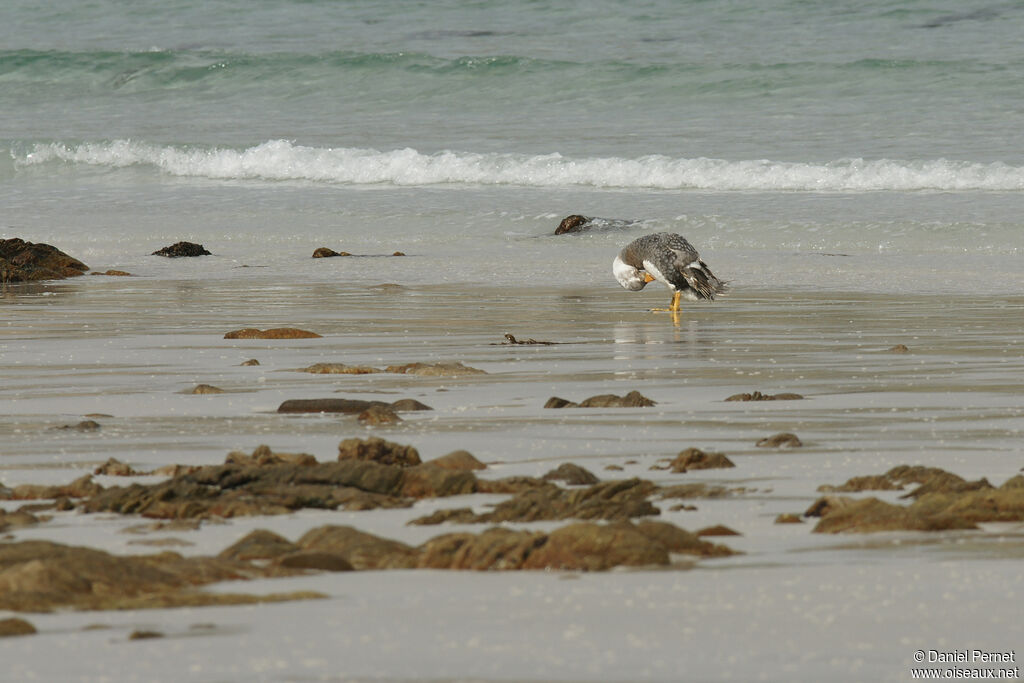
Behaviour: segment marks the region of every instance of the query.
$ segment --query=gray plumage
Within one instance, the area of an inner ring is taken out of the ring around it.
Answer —
[[[696,249],[681,235],[670,233],[656,233],[643,236],[635,240],[622,249],[613,263],[613,271],[617,279],[624,288],[637,291],[643,288],[651,278],[663,282],[672,291],[692,300],[711,299],[726,290],[725,282],[717,278],[700,258]],[[674,305],[678,306],[678,299],[674,298]]]

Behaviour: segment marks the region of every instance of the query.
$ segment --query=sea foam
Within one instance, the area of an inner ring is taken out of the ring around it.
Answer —
[[[536,155],[444,151],[428,154],[409,148],[384,151],[363,148],[302,146],[286,140],[273,140],[245,149],[164,146],[129,140],[72,144],[57,143],[36,144],[29,153],[13,154],[17,168],[57,162],[114,168],[151,167],[175,176],[244,180],[306,181],[361,185],[384,184],[399,186],[447,185],[502,185],[532,187],[587,187],[663,190],[860,192],[864,191],[1017,191],[1024,189],[1024,168],[1000,163],[981,163],[940,159],[919,161],[847,159],[818,163],[751,160],[734,161],[708,158],[673,158],[659,154],[629,158],[608,157],[570,158],[557,153]]]

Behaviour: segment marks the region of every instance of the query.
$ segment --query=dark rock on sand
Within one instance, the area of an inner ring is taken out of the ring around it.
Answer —
[[[621,219],[610,219],[586,216],[575,214],[564,218],[555,230],[553,235],[572,234],[586,232],[592,230],[627,229],[638,225],[640,221]]]
[[[518,339],[512,334],[507,333],[504,335],[505,341],[500,343],[499,345],[556,345],[558,342],[543,341],[539,341],[532,338],[522,339]]]
[[[959,529],[977,529],[976,524],[965,519],[941,512],[922,514],[917,510],[888,503],[872,497],[864,499],[827,499],[817,501],[805,514],[809,516],[822,516],[813,530],[816,533],[866,533],[897,530],[928,531]]]
[[[350,252],[338,252],[326,247],[320,247],[315,249],[312,255],[313,258],[325,258],[345,256],[351,256]]]
[[[487,466],[467,451],[463,450],[457,450],[428,462],[427,464],[444,469],[460,471],[485,470]]]
[[[716,525],[698,530],[695,534],[699,537],[714,536],[738,536],[742,535],[727,526],[721,525]]]
[[[74,431],[86,432],[97,431],[101,429],[101,425],[93,420],[84,420],[80,422],[72,425],[64,425],[54,428],[56,429]]]
[[[133,630],[128,637],[128,640],[138,640],[157,639],[166,637],[163,632],[152,630]]]
[[[142,473],[135,470],[129,465],[115,458],[111,457],[103,464],[95,468],[93,473],[96,475],[121,476],[136,476]]]
[[[117,556],[90,548],[63,545],[45,541],[24,541],[15,543],[0,544],[0,610],[44,612],[62,608],[87,609],[135,609],[139,608],[253,603],[319,597],[323,595],[306,592],[272,596],[253,596],[198,592],[195,587],[215,582],[250,578],[288,575],[289,570],[278,568],[261,568],[252,564],[211,557],[183,557],[173,552],[136,556]]]
[[[511,498],[496,505],[492,511],[475,515],[471,518],[460,513],[458,521],[468,523],[522,522],[571,519],[619,521],[637,517],[657,515],[661,512],[646,499],[657,489],[652,482],[638,479],[603,482],[586,488],[564,489],[549,483],[524,489]],[[436,514],[413,521],[417,524],[440,523],[448,518]]]
[[[154,255],[172,258],[187,257],[194,257],[212,254],[203,247],[203,245],[192,243],[186,241],[182,241],[163,248],[151,253]]]
[[[587,469],[572,463],[564,463],[557,468],[548,472],[542,476],[542,480],[547,481],[561,481],[570,486],[592,485],[599,483],[599,478]]]
[[[260,364],[259,360],[257,359],[250,359],[240,364],[242,366],[259,366]]]
[[[33,281],[68,278],[82,275],[89,267],[49,244],[27,242],[19,238],[0,239],[0,283]]]
[[[472,493],[478,491],[478,482],[471,472],[452,471],[429,465],[403,466],[379,463],[360,457],[412,462],[407,446],[393,448],[356,443],[339,449],[352,456],[335,462],[306,464],[283,463],[269,457],[264,464],[229,464],[201,467],[156,484],[109,488],[81,503],[83,512],[114,512],[163,519],[197,519],[285,513],[304,508],[363,510],[368,509],[408,507],[414,498],[435,497]]]
[[[575,403],[558,397],[551,397],[543,407],[549,409],[573,407],[592,408],[644,407],[656,406],[656,402],[644,396],[637,391],[632,391],[623,396],[611,394],[603,394],[590,397],[579,403]]]
[[[353,571],[354,567],[350,562],[338,553],[307,551],[299,551],[294,553],[280,557],[275,561],[275,565],[284,568],[335,572]]]
[[[226,392],[223,389],[209,384],[198,384],[190,391],[188,393],[196,395],[213,394],[221,394]]]
[[[301,537],[297,543],[302,550],[330,553],[342,558],[357,570],[394,569],[398,568],[405,569],[417,567],[418,552],[415,548],[400,542],[375,536],[358,530],[349,526],[327,525],[312,529]]]
[[[789,448],[802,447],[803,443],[795,434],[789,433],[779,433],[774,435],[761,439],[754,445],[764,448]]]
[[[0,638],[5,637],[20,636],[36,634],[37,630],[31,623],[23,619],[14,617],[10,618],[0,619]]]
[[[218,557],[231,560],[246,562],[253,560],[260,560],[273,559],[299,551],[298,545],[275,533],[264,529],[258,529],[251,532],[221,552]]]
[[[276,411],[280,413],[330,413],[359,414],[374,406],[386,407],[396,412],[424,410],[432,410],[428,406],[412,399],[403,399],[389,404],[381,401],[372,401],[356,399],[330,398],[323,399],[292,399],[284,401]]]
[[[795,393],[781,393],[773,395],[763,394],[757,390],[751,393],[745,393],[735,394],[725,399],[727,401],[757,401],[780,400],[796,400],[803,399],[803,396]]]
[[[722,453],[707,453],[697,448],[688,448],[677,455],[670,464],[672,472],[681,473],[693,469],[732,468],[736,465]]]
[[[870,490],[901,490],[908,484],[920,484],[919,488],[903,497],[915,498],[926,493],[935,492],[953,493],[984,488],[993,488],[985,479],[975,482],[968,482],[957,475],[936,467],[899,465],[880,475],[870,475],[851,478],[843,484],[837,486],[823,485],[818,487],[818,491],[823,493],[840,492],[856,492]]]
[[[103,491],[103,487],[93,482],[92,475],[87,474],[66,485],[56,485],[52,486],[46,485],[22,484],[11,490],[11,498],[17,500],[76,498],[87,498]]]
[[[487,374],[485,371],[464,365],[460,362],[442,363],[428,363],[417,362],[401,365],[395,365],[389,366],[384,370],[389,373],[408,374],[422,376],[458,376]]]
[[[104,272],[92,272],[91,275],[100,275],[122,277],[129,277],[133,275],[129,272],[118,270],[113,269],[109,269]]]
[[[788,513],[782,513],[777,516],[774,522],[776,524],[801,524],[804,522],[799,515]]]
[[[344,440],[339,444],[339,461],[348,459],[367,460],[386,465],[397,465],[401,467],[409,467],[422,464],[417,450],[411,446],[402,445],[376,437],[370,437],[366,439],[353,438]]]
[[[363,424],[369,426],[382,426],[396,424],[403,421],[390,406],[385,406],[373,405],[368,408],[357,416],[358,421]]]
[[[897,344],[887,349],[888,352],[893,353],[909,353],[910,351],[908,347],[903,344]]]
[[[268,445],[263,444],[256,447],[250,455],[240,451],[232,451],[225,457],[225,464],[234,464],[248,466],[258,466],[288,464],[302,466],[310,466],[318,464],[317,460],[314,455],[303,453],[273,452]]]
[[[299,371],[315,374],[354,374],[358,375],[384,372],[377,368],[366,366],[354,366],[341,363],[318,363],[299,369]]]
[[[273,328],[265,330],[261,330],[256,328],[246,328],[229,332],[224,335],[224,339],[290,339],[313,338],[320,338],[323,336],[316,333],[296,328],[289,328]]]
[[[40,518],[29,512],[21,510],[8,512],[0,508],[0,532],[5,532],[11,529],[23,528],[33,526],[41,522]]]

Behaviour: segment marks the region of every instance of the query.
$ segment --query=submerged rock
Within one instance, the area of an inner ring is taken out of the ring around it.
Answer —
[[[36,634],[37,630],[31,623],[21,618],[14,617],[12,618],[0,619],[0,638],[5,637],[19,636]]]
[[[55,279],[61,279],[83,275],[90,267],[48,244],[27,242],[19,238],[0,239],[0,283],[15,282],[24,282]]]
[[[172,258],[187,257],[194,257],[212,254],[201,245],[185,241],[181,241],[153,252],[151,255],[155,255]]]
[[[196,395],[221,394],[226,392],[223,389],[209,384],[198,384],[190,391],[188,393]]]
[[[415,447],[402,445],[376,437],[370,437],[366,439],[353,438],[344,440],[338,446],[339,452],[338,461],[349,459],[367,460],[386,465],[397,465],[401,467],[408,467],[421,464],[421,460]]]
[[[340,363],[317,363],[301,369],[298,371],[316,374],[370,374],[384,372],[377,368],[366,366],[353,366]]]
[[[599,482],[598,477],[588,470],[572,463],[564,463],[557,468],[548,472],[542,476],[542,480],[547,481],[561,481],[570,486],[592,485]]]
[[[320,338],[323,336],[316,333],[296,328],[286,328],[274,328],[263,330],[255,328],[246,328],[229,332],[224,335],[224,339],[290,339],[313,338]]]
[[[764,448],[789,448],[802,447],[803,443],[795,434],[789,433],[779,433],[774,435],[761,439],[754,445]]]
[[[661,514],[659,510],[646,499],[657,489],[654,484],[646,480],[631,479],[599,483],[585,488],[564,489],[542,481],[540,486],[533,485],[520,491],[511,498],[495,505],[492,511],[470,516],[459,513],[458,522],[469,523],[527,522],[536,521],[573,519],[614,521]],[[430,516],[417,519],[411,522],[417,524],[439,523],[448,519],[443,515],[435,513]],[[480,482],[480,490],[484,492],[492,491],[485,482]]]
[[[751,393],[745,393],[735,394],[725,399],[727,401],[758,401],[781,400],[799,400],[804,398],[803,396],[795,393],[781,393],[773,395],[763,394],[757,390]]]
[[[0,609],[19,611],[44,612],[60,608],[89,609],[135,609],[147,607],[190,606],[253,603],[324,596],[311,593],[295,593],[284,596],[249,596],[194,591],[195,587],[221,581],[285,575],[288,570],[277,568],[261,568],[252,564],[211,557],[184,557],[173,552],[136,556],[117,556],[98,550],[43,541],[23,541],[15,543],[0,544]]]
[[[464,365],[460,362],[440,363],[428,363],[417,362],[401,365],[395,365],[389,366],[384,370],[389,373],[408,374],[422,376],[455,376],[488,374],[485,371]]]
[[[385,406],[373,405],[368,408],[357,416],[358,421],[363,424],[369,426],[381,426],[395,424],[403,421],[390,406]]]
[[[590,397],[579,403],[575,403],[558,397],[552,397],[545,403],[544,408],[551,409],[574,407],[587,408],[647,407],[656,406],[656,402],[646,397],[634,390],[623,396],[611,394],[603,394]]]
[[[403,399],[390,403],[357,399],[331,398],[323,399],[292,399],[284,401],[276,411],[280,413],[330,413],[359,414],[375,406],[388,408],[396,412],[427,410],[432,410],[430,407],[412,399]]]
[[[682,473],[692,469],[734,468],[735,464],[722,453],[706,453],[700,449],[691,447],[679,453],[669,466],[673,472]]]
[[[444,469],[460,471],[484,470],[488,467],[467,451],[463,450],[457,450],[428,462],[427,464]]]

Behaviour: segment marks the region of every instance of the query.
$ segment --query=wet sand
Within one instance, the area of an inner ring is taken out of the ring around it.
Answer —
[[[489,465],[479,476],[541,475],[566,461],[581,464],[603,478],[638,476],[662,483],[704,482],[748,489],[744,495],[695,502],[697,510],[662,511],[661,518],[690,530],[723,523],[742,534],[720,540],[744,555],[698,562],[692,571],[636,571],[599,574],[545,573],[363,572],[223,586],[230,591],[320,589],[330,600],[254,607],[29,616],[42,635],[0,642],[13,673],[55,680],[145,680],[174,669],[182,680],[674,680],[908,679],[915,649],[1014,649],[1024,634],[1013,605],[1024,538],[1020,524],[985,524],[982,531],[831,536],[811,534],[812,524],[775,525],[777,514],[803,512],[818,496],[817,487],[907,464],[930,465],[998,485],[1022,469],[1024,346],[1019,334],[1022,296],[904,296],[741,288],[711,305],[689,304],[678,318],[646,308],[667,303],[668,293],[565,287],[283,285],[258,277],[206,281],[108,277],[37,285],[0,294],[3,387],[0,392],[0,484],[67,483],[113,456],[142,471],[171,464],[219,464],[230,450],[250,451],[260,444],[332,460],[341,439],[372,434],[417,448],[425,460],[464,448]],[[314,526],[337,522],[414,544],[465,525],[405,526],[408,520],[439,509],[496,502],[495,496],[421,501],[409,510],[301,513],[206,524],[199,531],[166,533],[189,543],[176,552],[213,555],[254,528],[268,528],[294,539]],[[48,524],[11,532],[14,539],[43,538],[124,553],[144,552],[124,530],[140,519],[58,512]],[[404,415],[399,426],[366,428],[350,416],[277,414],[284,399],[330,397],[421,400],[435,410]],[[295,370],[321,361],[380,367],[415,362],[461,361],[486,375],[432,378],[395,374],[315,375]],[[543,409],[551,395],[573,400],[634,389],[657,402],[655,408]],[[690,446],[726,453],[737,467],[675,474],[650,468]],[[231,329],[281,326],[313,330],[323,338],[295,340],[225,340]],[[727,402],[729,395],[753,391],[801,393],[797,401]],[[796,432],[805,446],[780,450],[755,447],[757,440],[778,432]],[[126,644],[127,631],[147,624],[181,639]],[[55,429],[88,416],[102,426],[93,432]],[[130,653],[132,669],[109,670],[113,653]],[[192,637],[193,622],[213,623],[217,637]],[[504,334],[558,344],[506,345]],[[223,394],[191,395],[197,383],[218,386]],[[78,631],[92,621],[111,625],[107,631]],[[98,476],[103,485],[124,484],[122,478]],[[892,502],[900,492],[872,492]],[[224,662],[224,647],[239,654]]]

